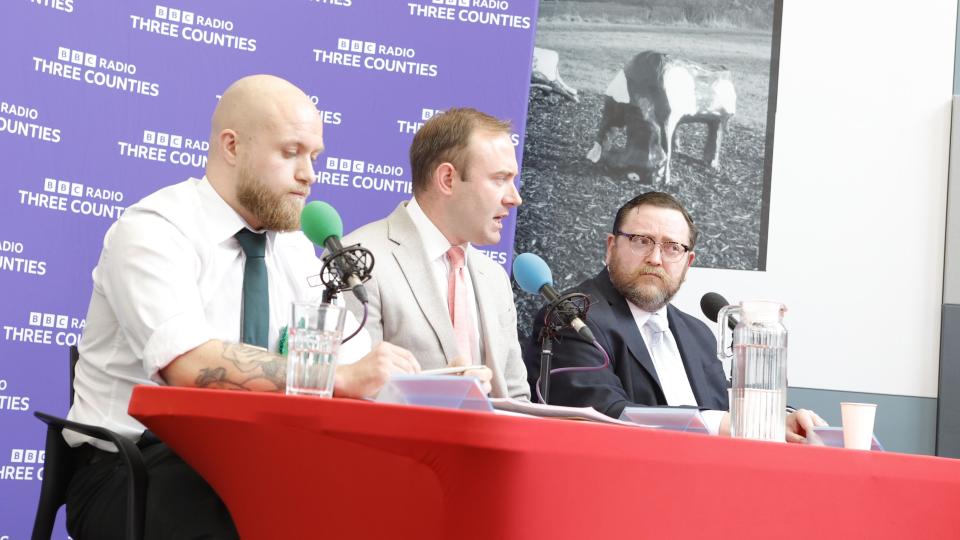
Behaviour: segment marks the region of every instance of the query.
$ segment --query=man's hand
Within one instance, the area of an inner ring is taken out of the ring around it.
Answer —
[[[723,416],[719,428],[718,435],[727,437],[731,436],[731,412],[726,412]]]
[[[479,366],[475,369],[472,369],[463,373],[463,376],[476,378],[480,384],[482,390],[485,395],[488,395],[492,389],[491,382],[492,376],[492,372],[487,366]],[[467,358],[458,356],[453,359],[449,362],[449,366],[454,367],[471,365]]]
[[[355,363],[336,367],[334,395],[338,397],[361,398],[372,396],[380,390],[392,374],[401,373],[419,373],[421,368],[419,364],[412,354],[407,350],[386,342],[381,342],[373,348],[371,352]]]
[[[805,441],[806,434],[815,427],[826,426],[826,422],[814,412],[806,409],[799,409],[794,412],[787,415],[785,422],[785,441],[793,443],[801,443]],[[730,414],[728,411],[724,416],[721,422],[719,432],[720,436],[730,436]]]
[[[786,441],[792,443],[801,443],[805,441],[805,437],[814,427],[827,426],[826,422],[814,412],[806,409],[799,409],[794,412],[789,414],[786,419]]]

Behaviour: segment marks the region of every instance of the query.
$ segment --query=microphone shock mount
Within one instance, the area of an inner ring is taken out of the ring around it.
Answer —
[[[330,302],[339,293],[353,288],[346,280],[345,276],[353,274],[362,284],[369,280],[374,266],[374,258],[372,253],[358,244],[354,244],[333,252],[329,252],[323,259],[324,263],[320,274],[308,280],[311,286],[318,286],[322,284],[326,289],[323,296],[323,302]],[[318,277],[321,283],[315,283]]]
[[[570,321],[576,318],[586,321],[586,316],[590,306],[590,300],[587,295],[580,293],[571,293],[559,297],[548,305],[545,313],[543,329],[541,335],[541,341],[545,336],[556,337],[559,332],[570,325]]]

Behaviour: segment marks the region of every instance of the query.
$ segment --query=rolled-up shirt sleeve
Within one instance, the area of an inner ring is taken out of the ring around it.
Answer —
[[[173,224],[156,214],[144,212],[126,221],[124,228],[115,227],[108,235],[95,276],[116,315],[119,326],[136,357],[142,359],[144,370],[151,380],[164,383],[158,372],[176,358],[209,340],[214,334],[206,318],[203,306],[203,297],[197,283],[200,262],[195,246]]]

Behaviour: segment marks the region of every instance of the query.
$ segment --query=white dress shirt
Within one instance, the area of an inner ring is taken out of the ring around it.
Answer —
[[[106,233],[100,259],[92,274],[93,289],[82,340],[75,380],[75,402],[67,418],[104,427],[135,440],[146,428],[126,413],[134,384],[165,385],[158,372],[179,356],[214,338],[229,343],[240,343],[243,271],[245,256],[234,234],[248,224],[226,203],[205,179],[191,179],[155,192],[127,209]],[[308,277],[318,274],[322,266],[310,241],[300,232],[281,233],[268,231],[265,252],[270,303],[269,350],[277,351],[281,329],[288,324],[292,300],[319,300],[323,289],[308,286]],[[370,351],[369,335],[364,330],[340,348],[340,363],[354,362]],[[74,447],[88,438],[67,431],[64,438]],[[356,319],[348,312],[345,336],[357,328]],[[112,450],[112,444],[93,441],[97,446]]]
[[[445,306],[448,302],[448,280],[450,265],[445,253],[453,246],[424,212],[414,196],[406,206],[407,211],[417,230],[424,247],[432,271],[433,277]],[[468,308],[473,315],[474,321],[474,328],[472,359],[474,364],[481,364],[483,356],[483,345],[480,338],[479,327],[480,318],[473,283],[469,271],[464,272],[468,299]],[[461,245],[465,253],[464,266],[468,264],[470,253],[470,243]]]
[[[675,338],[669,328],[669,322],[666,305],[656,312],[661,317],[667,331],[663,332],[664,347],[671,352],[666,359],[655,354],[651,347],[654,337],[652,331],[646,323],[653,313],[645,311],[628,300],[627,303],[653,362],[655,370],[665,397],[669,406],[698,406],[697,402],[687,375]],[[708,430],[712,434],[717,434],[723,417],[726,411],[703,410],[701,414]]]

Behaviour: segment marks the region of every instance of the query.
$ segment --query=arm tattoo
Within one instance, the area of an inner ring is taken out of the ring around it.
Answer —
[[[210,367],[201,369],[195,383],[197,387],[206,387],[226,389],[249,390],[270,390],[281,391],[285,389],[286,371],[286,359],[282,356],[272,353],[260,348],[242,344],[228,344],[224,343],[222,358],[231,364],[233,369],[225,367]]]

